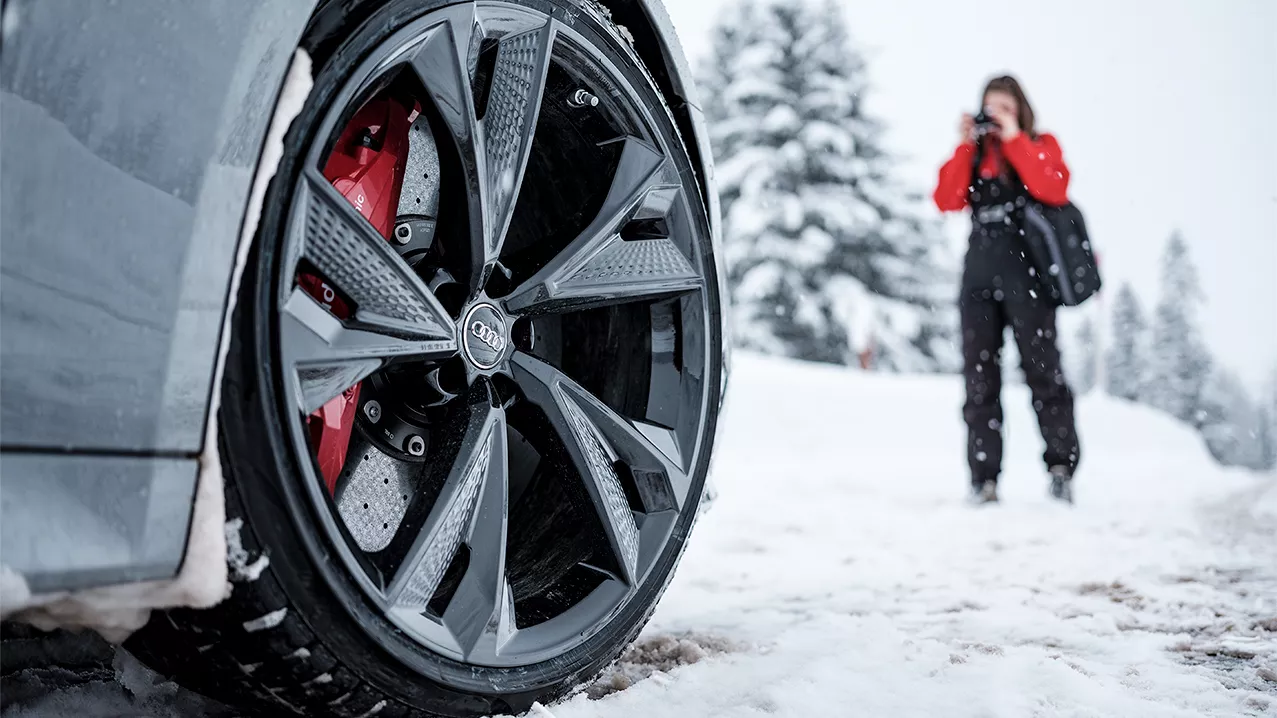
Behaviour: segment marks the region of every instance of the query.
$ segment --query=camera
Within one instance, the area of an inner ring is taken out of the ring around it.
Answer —
[[[986,135],[999,133],[1001,127],[994,118],[982,108],[974,117],[974,132],[977,138],[981,138]]]

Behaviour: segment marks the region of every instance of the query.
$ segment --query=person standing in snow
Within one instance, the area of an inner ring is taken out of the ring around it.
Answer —
[[[963,412],[968,428],[968,455],[973,500],[980,503],[997,501],[997,485],[1002,460],[1001,352],[1005,327],[1011,326],[1046,447],[1044,455],[1050,481],[1051,496],[1072,503],[1072,478],[1080,456],[1075,420],[1073,395],[1062,373],[1054,307],[1036,278],[1020,228],[1024,206],[1030,197],[1049,206],[1066,204],[1069,172],[1055,137],[1035,132],[1035,115],[1018,81],[1009,75],[991,79],[984,92],[980,124],[970,114],[962,114],[959,146],[941,169],[933,200],[943,213],[971,208],[972,229],[965,261],[959,307],[961,320],[966,398]]]

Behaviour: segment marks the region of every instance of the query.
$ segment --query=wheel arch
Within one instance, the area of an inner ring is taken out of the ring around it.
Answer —
[[[699,183],[706,197],[714,196],[712,181],[712,159],[692,70],[662,0],[593,0],[604,9],[643,62],[671,110],[682,134],[694,166],[700,174]],[[717,216],[710,217],[717,234]]]

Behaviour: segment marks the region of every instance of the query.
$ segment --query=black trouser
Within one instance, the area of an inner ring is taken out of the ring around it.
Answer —
[[[967,277],[960,301],[966,393],[964,417],[968,427],[968,458],[973,485],[999,478],[1002,456],[1002,424],[1000,355],[1005,327],[1011,326],[1045,445],[1044,459],[1047,467],[1063,466],[1073,473],[1080,455],[1074,416],[1074,399],[1061,370],[1054,308],[1029,284],[1003,278],[1027,277],[1027,267],[1020,263],[1018,253],[1008,262],[1008,254],[973,251],[968,257]],[[996,271],[990,273],[988,266],[972,266],[994,262]],[[980,275],[985,275],[991,282],[981,288]]]

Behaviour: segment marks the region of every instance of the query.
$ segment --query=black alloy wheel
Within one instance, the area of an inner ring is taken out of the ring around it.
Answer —
[[[657,88],[615,27],[590,4],[573,0],[455,3],[397,0],[337,33],[319,16],[310,30],[316,68],[313,92],[288,135],[286,153],[270,189],[236,314],[220,415],[234,586],[231,598],[211,611],[173,610],[156,617],[132,642],[143,659],[197,689],[229,702],[306,715],[479,715],[514,712],[560,697],[598,673],[638,634],[671,576],[700,503],[719,406],[722,354],[716,272],[705,205],[681,139]]]

